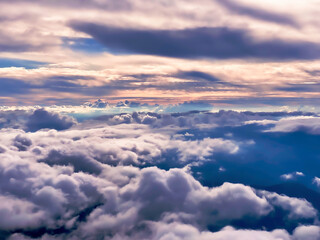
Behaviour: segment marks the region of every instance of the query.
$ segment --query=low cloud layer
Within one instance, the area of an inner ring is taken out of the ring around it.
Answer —
[[[302,197],[291,193],[283,194],[277,189],[268,189],[237,182],[226,182],[213,186],[208,183],[209,179],[201,168],[213,164],[218,166],[224,165],[224,171],[209,173],[218,177],[232,170],[219,157],[223,155],[241,160],[242,153],[247,147],[255,147],[257,139],[241,140],[226,129],[247,127],[247,120],[267,119],[274,121],[285,116],[300,113],[252,113],[222,112],[214,114],[204,113],[169,114],[151,114],[156,120],[144,120],[149,114],[143,113],[126,114],[96,118],[59,129],[54,123],[69,122],[71,118],[41,109],[24,115],[25,127],[30,120],[36,128],[13,128],[7,125],[1,129],[0,152],[0,198],[3,203],[0,210],[5,217],[5,221],[0,221],[0,237],[10,239],[165,239],[242,239],[246,238],[263,239],[286,239],[290,240],[315,239],[319,237],[319,206],[315,204],[314,198]],[[225,128],[225,137],[199,136],[202,128],[217,131]],[[14,115],[11,111],[7,116],[22,118],[22,114]],[[318,177],[309,183],[316,188]],[[224,121],[236,115],[239,120]],[[40,119],[46,119],[48,125],[44,126]],[[267,134],[260,128],[261,134]],[[123,121],[125,115],[128,120]]]

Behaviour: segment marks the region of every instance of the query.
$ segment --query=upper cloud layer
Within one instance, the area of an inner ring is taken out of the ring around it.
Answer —
[[[277,39],[265,40],[264,41],[253,39],[246,30],[223,28],[198,28],[179,30],[146,30],[118,28],[93,23],[81,22],[73,22],[69,24],[74,30],[86,33],[115,52],[128,54],[133,53],[154,55],[185,58],[216,58],[220,59],[237,58],[256,58],[277,60],[298,59],[318,59],[320,56],[320,46],[309,42],[285,41]]]
[[[294,27],[298,27],[298,25],[296,21],[291,17],[284,14],[277,13],[266,10],[261,9],[252,7],[252,6],[237,3],[236,1],[230,0],[218,0],[217,2],[223,6],[230,11],[235,13],[241,15],[249,16],[256,19],[275,23],[288,25]]]

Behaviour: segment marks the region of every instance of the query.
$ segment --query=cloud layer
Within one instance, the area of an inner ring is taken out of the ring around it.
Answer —
[[[209,173],[218,177],[232,170],[220,159],[221,155],[241,159],[244,149],[258,144],[257,139],[243,140],[230,133],[230,128],[239,129],[248,125],[248,120],[282,122],[281,118],[302,113],[252,113],[223,112],[217,113],[156,114],[138,113],[116,115],[91,119],[76,124],[62,128],[58,128],[62,121],[70,124],[70,117],[40,109],[33,112],[2,112],[13,118],[17,116],[24,119],[18,129],[15,120],[12,126],[6,125],[1,129],[0,152],[0,197],[3,203],[0,210],[5,217],[5,221],[0,221],[0,237],[11,239],[172,239],[221,239],[238,238],[303,240],[307,238],[315,239],[319,238],[317,192],[312,193],[315,198],[297,196],[300,192],[284,194],[278,189],[270,190],[241,183],[240,177],[237,183],[226,182],[213,186],[207,183],[206,173],[201,167],[208,167],[212,164],[225,167],[223,171]],[[202,129],[218,131],[224,130],[224,137],[200,136]],[[308,184],[317,187],[317,176]],[[32,121],[34,128],[22,128]],[[47,120],[48,125],[44,126],[40,119]],[[260,134],[267,134],[264,129],[259,128]],[[239,118],[231,121],[231,116]],[[308,175],[299,173],[303,178]],[[153,116],[154,120],[145,120]],[[248,163],[243,165],[252,168]]]
[[[319,0],[301,2],[297,0],[271,1],[233,0],[223,1],[200,0],[196,2],[185,0],[162,1],[145,3],[141,0],[128,0],[117,3],[107,0],[99,0],[87,2],[77,0],[65,1],[57,1],[53,4],[48,1],[16,0],[18,1],[0,1],[0,20],[2,27],[0,34],[0,85],[0,105],[79,105],[97,98],[106,99],[111,103],[128,100],[145,104],[175,104],[190,101],[200,101],[225,107],[236,106],[296,106],[305,105],[317,107],[320,100],[318,95],[319,75],[315,74],[319,69],[319,25],[317,20]]]

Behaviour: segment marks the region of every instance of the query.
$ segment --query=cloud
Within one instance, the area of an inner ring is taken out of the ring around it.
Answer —
[[[308,240],[319,239],[320,237],[320,227],[318,226],[298,226],[294,231],[293,235],[295,240]]]
[[[37,131],[41,129],[49,129],[64,130],[76,125],[77,121],[73,118],[64,114],[61,114],[58,112],[47,111],[46,109],[37,106],[24,110],[8,110],[0,111],[0,128],[7,128],[22,129],[26,131],[33,131],[31,132]]]
[[[313,182],[316,186],[317,184],[317,187],[320,187],[320,178],[316,177],[314,177]]]
[[[21,151],[25,151],[29,148],[28,147],[32,145],[32,141],[30,139],[19,134],[20,135],[17,135],[14,139],[14,146],[18,148],[20,152]]]
[[[280,87],[276,87],[276,90],[280,91],[295,92],[319,92],[320,88],[320,83],[308,83],[306,84],[287,84],[286,86]]]
[[[59,8],[70,8],[83,9],[81,8],[89,9],[87,8],[96,9],[100,9],[102,8],[111,11],[129,10],[131,5],[129,1],[125,0],[120,3],[121,2],[116,2],[108,0],[101,1],[99,0],[95,0],[88,2],[84,2],[80,0],[71,0],[69,1],[57,0],[55,4],[54,4],[50,2],[39,0],[34,1],[30,0],[13,0],[13,2],[20,3],[28,3]],[[5,2],[11,2],[9,1],[2,1]]]
[[[261,20],[274,23],[282,24],[297,28],[299,26],[297,22],[291,17],[284,14],[277,13],[266,10],[255,8],[253,7],[240,4],[232,0],[219,0],[218,3],[230,11],[240,15],[243,15],[260,20]]]
[[[36,131],[40,129],[47,128],[51,129],[62,130],[67,129],[71,127],[76,123],[74,119],[70,117],[66,116],[63,116],[57,113],[48,112],[44,109],[38,109],[34,111],[32,115],[30,115],[26,123],[27,130],[30,131]]]
[[[297,178],[297,177],[301,177],[306,176],[301,172],[294,172],[292,173],[284,174],[280,176],[282,179],[287,180],[293,180]]]
[[[0,92],[2,96],[6,96],[22,94],[28,94],[30,91],[30,87],[31,89],[32,85],[24,81],[19,80],[10,78],[0,78],[1,88]]]
[[[320,133],[319,118],[316,116],[299,116],[295,117],[285,117],[278,120],[272,120],[252,121],[248,121],[248,123],[254,123],[262,125],[275,125],[267,130],[265,131],[272,132],[293,132],[300,131],[307,132],[311,134],[316,134],[316,135]]]
[[[275,230],[271,232],[255,230],[237,230],[230,226],[225,227],[220,231],[214,233],[205,231],[200,232],[200,231],[192,226],[184,224],[173,223],[169,224],[160,223],[156,225],[157,227],[157,231],[153,239],[161,240],[168,239],[180,239],[189,240],[193,239],[208,240],[227,240],[231,239],[240,240],[246,239],[267,240],[275,240],[279,239],[284,240],[291,240],[289,234],[284,230]]]
[[[259,41],[251,38],[247,31],[238,29],[220,28],[198,28],[178,30],[146,30],[118,28],[92,23],[75,21],[69,24],[74,30],[85,33],[93,37],[93,38],[107,47],[122,54],[144,54],[183,58],[215,58],[219,59],[240,58],[258,58],[268,60],[312,59],[318,59],[320,55],[320,47],[316,44],[305,42],[293,42],[276,39],[271,40]]]
[[[94,108],[104,108],[108,106],[109,106],[108,102],[104,101],[100,99],[97,100],[92,103],[90,102],[85,103],[84,105]]]
[[[285,210],[288,210],[290,213],[288,217],[293,218],[315,218],[317,215],[317,211],[309,202],[304,199],[295,198],[291,198],[286,196],[282,196],[275,193],[272,193],[264,192],[264,195],[273,205],[278,206]]]
[[[196,80],[200,81],[203,80],[220,84],[224,84],[224,82],[212,75],[204,72],[196,71],[179,71],[175,76],[179,78],[186,79]]]
[[[208,187],[193,171],[192,165],[207,167],[206,163],[215,164],[218,168],[225,165],[218,162],[220,153],[238,158],[238,162],[242,160],[239,154],[248,145],[233,139],[236,135],[230,135],[228,139],[209,136],[198,138],[201,130],[191,122],[216,124],[214,130],[216,134],[223,128],[227,131],[244,127],[240,124],[246,120],[259,118],[275,119],[289,113],[240,113],[224,111],[216,113],[151,114],[144,113],[122,114],[98,120],[88,120],[64,130],[46,129],[33,132],[26,132],[22,129],[4,128],[0,130],[1,135],[0,190],[0,197],[5,203],[0,210],[8,217],[8,221],[0,223],[0,236],[10,239],[91,239],[103,237],[110,239],[164,239],[169,238],[228,239],[232,236],[273,239],[279,238],[295,240],[295,233],[289,234],[295,229],[300,233],[299,224],[304,226],[318,222],[318,212],[308,200],[264,190],[259,190],[241,183],[225,183]],[[193,129],[188,129],[188,133],[179,126],[180,116],[193,125]],[[158,121],[170,116],[171,126],[164,124],[156,125],[154,121]],[[225,174],[233,169],[226,166],[227,171],[218,173],[209,169],[210,175]],[[238,120],[228,123],[223,120],[228,116]],[[36,113],[29,111],[26,119]],[[57,116],[46,111],[45,115]],[[117,118],[123,119],[110,125]],[[155,120],[143,120],[154,116]],[[207,127],[203,131],[210,132]],[[166,165],[166,160],[172,165]]]

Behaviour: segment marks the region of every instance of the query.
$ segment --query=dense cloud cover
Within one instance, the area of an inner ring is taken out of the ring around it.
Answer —
[[[247,172],[238,172],[238,175],[228,176],[228,172],[233,171],[229,162],[236,158],[241,167],[259,172],[259,165],[244,161],[248,147],[253,152],[258,150],[262,135],[274,134],[276,124],[288,119],[298,119],[296,124],[301,124],[301,119],[309,119],[308,114],[297,112],[262,113],[223,111],[216,113],[196,112],[178,114],[132,113],[93,118],[76,124],[76,120],[64,115],[40,109],[32,112],[1,112],[2,115],[13,119],[1,127],[0,152],[0,194],[2,219],[0,223],[0,237],[8,239],[229,239],[270,239],[295,240],[316,239],[320,238],[319,213],[319,177],[303,169],[299,172],[293,172],[286,167],[287,174],[296,177],[307,178],[309,182],[298,182],[293,192],[288,183],[289,179],[279,176],[272,176],[280,185],[270,185],[268,179],[257,187],[256,174],[251,174],[253,182],[242,181]],[[247,139],[241,139],[237,134],[238,130],[249,126],[254,129]],[[319,134],[308,122],[305,134],[315,136]],[[269,153],[264,151],[265,156],[255,160],[267,165]],[[284,150],[287,143],[281,138],[274,140],[283,145]],[[224,135],[214,136],[206,133],[221,131]],[[264,121],[272,121],[272,125],[262,126],[258,125]],[[216,183],[219,178],[224,182]],[[317,119],[317,115],[313,114],[313,119]],[[287,129],[282,134],[289,134]],[[294,132],[297,128],[289,128]],[[42,120],[47,120],[46,126]]]

